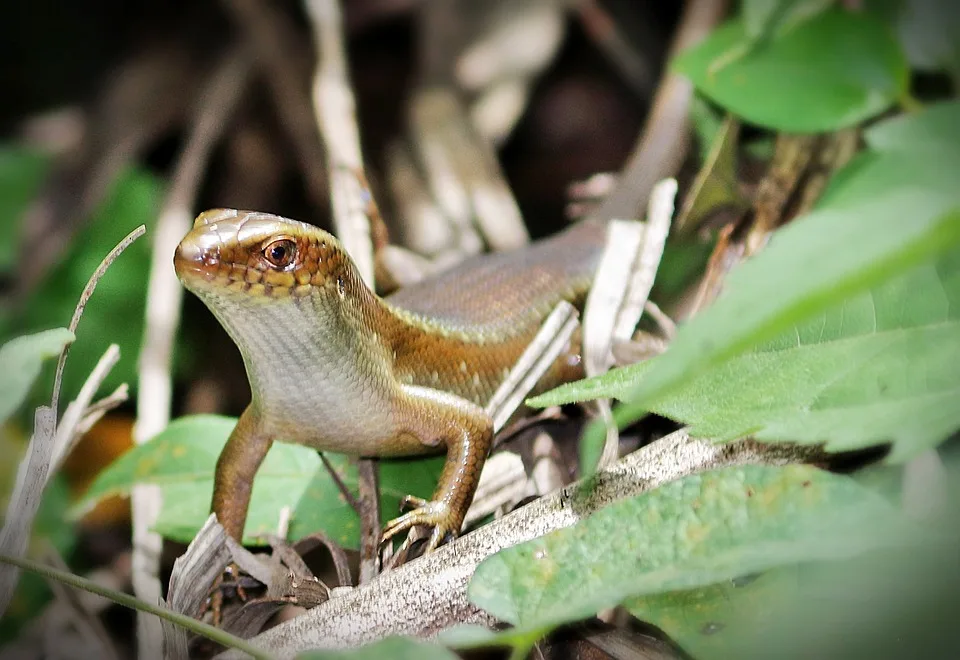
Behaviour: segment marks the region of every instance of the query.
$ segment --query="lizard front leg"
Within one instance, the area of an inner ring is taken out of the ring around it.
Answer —
[[[430,501],[420,502],[417,508],[389,522],[384,530],[381,538],[385,541],[418,525],[433,527],[424,553],[432,551],[449,536],[456,537],[459,533],[466,513],[477,487],[479,477],[493,438],[493,420],[483,409],[466,399],[450,393],[423,387],[405,386],[402,394],[403,402],[395,408],[404,411],[399,423],[405,434],[416,436],[423,444],[445,446],[447,457],[436,491]]]
[[[254,477],[273,443],[272,437],[263,433],[255,412],[249,405],[238,421],[219,457],[216,468],[211,509],[229,536],[241,544],[252,491]],[[224,595],[222,588],[225,574],[237,579],[240,569],[232,562],[213,584],[210,605],[213,615],[214,625],[220,626]],[[242,589],[237,591],[242,595]]]
[[[273,439],[262,431],[256,412],[249,405],[239,419],[220,455],[216,466],[213,495],[211,509],[229,536],[241,543],[250,501],[254,478],[273,443]]]

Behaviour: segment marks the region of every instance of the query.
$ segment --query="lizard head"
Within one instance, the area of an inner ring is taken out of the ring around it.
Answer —
[[[370,350],[359,345],[370,335],[363,330],[374,326],[368,315],[377,308],[374,294],[364,285],[350,257],[334,236],[311,225],[260,212],[215,209],[201,214],[175,251],[174,264],[178,277],[213,313],[241,351],[251,386],[253,405],[272,415],[271,422],[288,433],[299,425],[291,424],[325,382],[326,391],[347,389],[355,382],[349,378],[359,354]],[[314,378],[314,388],[304,387],[307,376]]]
[[[351,262],[337,239],[327,232],[308,224],[265,213],[224,209],[203,212],[196,220],[192,229],[183,239],[175,252],[174,263],[177,274],[184,285],[209,305],[212,298],[230,298],[261,301],[301,298],[328,290],[343,289],[346,280],[353,274]]]

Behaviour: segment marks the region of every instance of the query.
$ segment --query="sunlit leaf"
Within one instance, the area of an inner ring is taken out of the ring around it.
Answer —
[[[870,14],[832,9],[758,44],[753,42],[742,19],[733,20],[718,28],[703,42],[680,55],[674,63],[676,69],[690,78],[700,92],[749,122],[777,130],[796,132],[810,132],[834,130],[855,124],[884,110],[906,91],[908,73],[905,58],[891,29]]]

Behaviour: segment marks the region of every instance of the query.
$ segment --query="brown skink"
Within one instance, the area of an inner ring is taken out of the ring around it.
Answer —
[[[446,452],[447,459],[434,497],[386,525],[384,540],[420,524],[433,528],[426,551],[459,532],[493,438],[492,421],[483,408],[555,306],[562,299],[582,308],[605,242],[605,222],[586,221],[518,251],[479,256],[433,278],[381,299],[363,283],[351,259],[334,236],[311,225],[264,213],[216,209],[201,214],[174,254],[176,271],[183,284],[208,306],[241,350],[253,397],[225,446],[217,464],[212,508],[231,537],[241,539],[255,473],[275,440],[360,456],[394,457]],[[578,355],[572,350],[557,361],[541,382],[541,389],[581,376]]]

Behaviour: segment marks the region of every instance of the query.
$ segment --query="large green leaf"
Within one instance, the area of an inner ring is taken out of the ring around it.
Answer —
[[[759,576],[727,581],[707,587],[631,599],[625,604],[634,616],[658,626],[698,660],[720,660],[728,658],[895,658],[904,657],[943,658],[955,656],[957,636],[954,614],[960,606],[960,575],[956,564],[957,544],[955,537],[928,545],[881,549],[846,560],[807,563],[775,569]]]
[[[775,606],[798,596],[798,572],[796,566],[785,566],[763,574],[724,581],[720,583],[696,589],[674,591],[631,599],[624,604],[634,616],[657,626],[687,651],[699,659],[730,657],[740,657],[735,653],[743,650],[744,641],[775,625],[783,612]]]
[[[919,533],[882,498],[845,476],[834,475],[809,466],[755,466],[733,467],[685,477],[637,497],[611,505],[573,526],[500,552],[480,564],[468,588],[469,600],[501,619],[524,629],[539,629],[586,617],[601,609],[633,597],[704,586],[771,568],[803,561],[852,557],[869,549],[918,539]]]
[[[855,124],[884,110],[906,91],[908,71],[904,56],[895,37],[887,26],[869,14],[832,9],[757,44],[741,20],[731,21],[717,29],[703,42],[679,56],[673,66],[691,79],[699,91],[748,121],[777,130],[796,132],[828,131]]]
[[[960,168],[960,144],[947,139],[956,128],[944,116],[960,119],[960,105],[946,104],[915,115],[878,124],[866,137],[877,148],[864,154],[836,177],[817,211],[779,231],[765,250],[731,274],[723,297],[681,329],[667,353],[649,363],[615,371],[594,380],[571,384],[530,402],[540,406],[606,395],[628,401],[616,414],[625,423],[652,409],[695,425],[694,432],[727,439],[755,431],[760,438],[829,442],[833,447],[856,447],[889,440],[896,441],[893,458],[905,458],[938,441],[960,424],[954,401],[958,380],[948,367],[957,360],[957,255],[960,248],[960,193],[953,173]],[[909,149],[913,136],[923,136],[915,153]]]
[[[650,410],[688,424],[693,435],[728,440],[750,434],[761,440],[826,443],[829,450],[853,449],[885,442],[894,442],[890,460],[904,460],[943,440],[960,425],[960,335],[960,250],[955,250],[934,264],[920,267],[865,294],[853,297],[775,338],[696,377],[679,390],[656,401]],[[611,372],[588,387],[570,385],[533,402],[550,405],[571,398],[564,393],[621,398],[628,396],[633,383],[654,365],[642,364]]]
[[[22,405],[40,372],[43,362],[59,355],[65,346],[74,340],[74,334],[65,328],[57,328],[30,335],[15,338],[0,346],[0,426]]]
[[[74,510],[82,511],[109,494],[128,492],[135,483],[152,483],[160,486],[163,493],[163,507],[155,528],[162,534],[179,541],[190,541],[206,520],[213,490],[213,477],[217,459],[236,422],[235,418],[204,415],[178,419],[147,443],[134,448],[102,472]],[[313,449],[282,443],[275,443],[256,476],[243,542],[252,544],[262,542],[261,534],[275,534],[280,510],[289,506],[293,513],[289,536],[295,540],[320,529],[346,547],[358,547],[359,523],[356,513],[344,497]],[[387,518],[399,509],[399,499],[408,494],[429,498],[444,460],[436,459],[383,462],[380,470],[381,508]],[[328,458],[345,484],[355,493],[358,479],[355,464],[343,455],[327,453]]]

